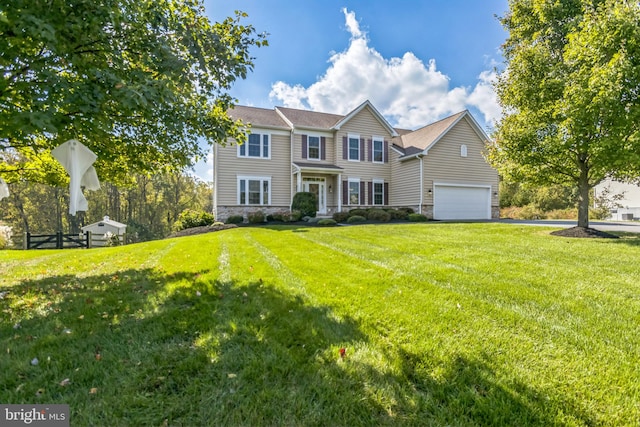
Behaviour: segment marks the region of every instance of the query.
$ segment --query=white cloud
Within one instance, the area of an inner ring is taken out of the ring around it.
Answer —
[[[473,89],[458,87],[451,89],[449,77],[437,70],[434,58],[426,64],[409,51],[400,58],[385,59],[375,48],[370,47],[366,33],[361,31],[355,13],[343,10],[347,30],[351,35],[350,45],[345,51],[333,54],[329,60],[330,64],[324,75],[308,87],[297,84],[293,86],[281,81],[273,83],[270,97],[283,103],[285,107],[306,109],[341,114],[347,113],[368,99],[396,126],[406,128],[416,128],[471,107],[477,108],[483,115],[488,124],[500,117],[499,108],[491,83],[496,73],[484,72],[478,77],[479,81]]]
[[[500,119],[502,110],[498,102],[496,93],[493,87],[493,83],[497,80],[497,73],[494,71],[483,71],[478,78],[480,81],[475,87],[473,91],[469,94],[467,102],[469,105],[474,106],[479,109],[484,116],[484,120],[489,124],[493,125]]]

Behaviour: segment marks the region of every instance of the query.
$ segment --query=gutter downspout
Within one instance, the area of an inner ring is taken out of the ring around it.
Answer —
[[[213,182],[213,193],[212,198],[213,206],[212,208],[215,221],[219,221],[217,214],[217,196],[218,190],[217,186],[218,182],[217,175],[217,169],[218,171],[217,162],[218,159],[217,154],[217,148],[218,144],[214,143],[212,150],[213,161],[212,164],[213,172],[212,170]]]
[[[290,134],[290,166],[293,171],[293,153],[294,133],[294,129],[291,129]],[[290,185],[290,211],[292,210],[292,206],[294,194],[293,183],[293,176],[294,174],[292,170],[291,174]]]
[[[420,195],[419,210],[418,214],[422,214],[422,209],[424,198],[424,192],[423,171],[423,154],[420,154],[415,157],[419,160],[420,164],[419,168],[420,170]]]
[[[337,174],[338,180],[337,185],[338,203],[338,207],[337,211],[342,213],[342,174]]]

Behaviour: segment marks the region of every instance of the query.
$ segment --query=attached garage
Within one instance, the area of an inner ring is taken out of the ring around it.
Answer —
[[[433,211],[435,220],[462,220],[491,219],[491,186],[473,185],[443,184],[434,184]]]

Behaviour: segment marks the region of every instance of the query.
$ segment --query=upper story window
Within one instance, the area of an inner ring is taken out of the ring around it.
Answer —
[[[463,145],[460,146],[460,153],[461,157],[467,157],[467,146],[463,144]]]
[[[359,135],[354,135],[350,134],[348,137],[348,160],[353,161],[360,161],[360,139]]]
[[[270,139],[268,134],[252,133],[248,135],[247,141],[243,144],[238,146],[238,157],[266,158],[265,159],[270,158]]]
[[[321,145],[320,137],[316,136],[308,136],[308,153],[307,158],[313,160],[321,160],[321,152],[320,143]]]
[[[372,158],[373,162],[378,163],[384,163],[384,142],[383,138],[377,137],[373,137],[372,148]]]

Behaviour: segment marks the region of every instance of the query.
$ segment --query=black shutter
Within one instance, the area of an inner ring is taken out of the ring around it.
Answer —
[[[342,194],[343,192],[342,197],[343,205],[348,205],[349,199],[349,194],[348,181],[344,180],[342,183],[342,190],[343,188]]]
[[[348,159],[348,140],[347,136],[343,136],[343,159],[346,160]]]
[[[360,184],[360,205],[365,205],[365,192],[366,190],[364,181],[361,181]]]
[[[370,181],[368,183],[368,192],[369,204],[372,205],[374,204],[373,193],[373,183],[374,182]]]
[[[389,205],[389,183],[385,182],[384,185],[384,205],[387,206]]]
[[[308,145],[308,139],[307,135],[302,135],[302,157],[303,159],[307,159]]]
[[[321,156],[321,160],[326,160],[326,137],[321,137],[320,140],[320,146]]]
[[[360,161],[365,161],[365,140],[366,139],[362,138],[360,140]]]
[[[386,163],[390,160],[388,159],[389,153],[389,143],[388,141],[384,141],[384,162]]]
[[[371,162],[372,162],[373,158],[372,151],[372,140],[370,139],[367,140],[368,156],[368,161]]]

